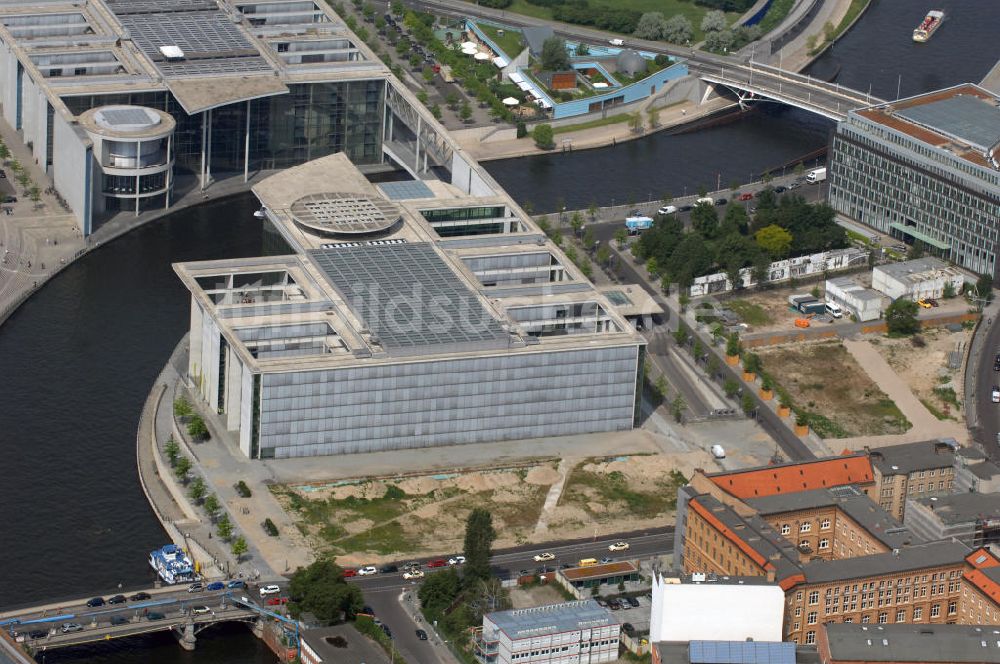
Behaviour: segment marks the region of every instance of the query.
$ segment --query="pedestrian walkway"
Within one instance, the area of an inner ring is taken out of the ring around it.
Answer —
[[[548,531],[548,520],[552,512],[557,506],[563,490],[568,475],[580,460],[579,458],[565,457],[561,459],[557,469],[560,478],[554,483],[550,487],[545,500],[534,531],[535,535],[541,535]]]

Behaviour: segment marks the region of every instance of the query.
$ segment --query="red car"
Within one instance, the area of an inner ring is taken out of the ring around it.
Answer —
[[[344,569],[343,571],[343,575],[341,575],[345,578],[353,577],[357,576],[357,571],[353,569]]]
[[[425,565],[429,568],[434,568],[443,567],[447,566],[447,561],[444,559],[433,559],[435,560],[428,561]]]
[[[267,605],[272,606],[283,605],[288,603],[288,597],[272,597],[267,600]]]
[[[748,201],[753,199],[753,194],[751,193],[743,193],[738,196],[738,200],[741,201]]]

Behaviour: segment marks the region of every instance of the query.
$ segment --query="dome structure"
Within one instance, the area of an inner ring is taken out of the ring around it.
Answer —
[[[616,63],[618,72],[633,76],[647,72],[648,61],[636,51],[631,49],[627,49],[622,51],[618,54]]]

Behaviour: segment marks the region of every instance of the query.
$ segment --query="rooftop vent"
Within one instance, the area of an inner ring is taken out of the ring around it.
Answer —
[[[182,49],[175,45],[164,45],[159,47],[160,53],[168,60],[179,60],[184,59],[185,55]]]

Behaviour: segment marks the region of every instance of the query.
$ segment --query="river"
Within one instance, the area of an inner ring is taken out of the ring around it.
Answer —
[[[5,469],[0,498],[4,516],[4,546],[0,548],[0,607],[113,591],[119,582],[130,588],[150,584],[147,552],[167,540],[139,488],[135,465],[135,432],[140,408],[160,368],[187,327],[188,297],[169,266],[174,261],[259,255],[262,245],[260,222],[252,217],[253,199],[248,195],[169,215],[83,257],[42,288],[0,328],[0,447]],[[537,210],[552,210],[562,200],[568,207],[654,198],[745,178],[813,151],[826,142],[832,124],[797,110],[772,107],[736,122],[688,134],[655,136],[611,148],[489,163],[488,168],[518,202],[530,201]],[[877,0],[859,25],[813,66],[818,74],[841,67],[838,81],[860,88],[871,81],[874,95],[892,96],[901,70],[903,94],[967,80],[978,81],[1000,55],[1000,47],[992,34],[1000,16],[1000,4],[981,0],[938,0],[950,18],[927,45],[913,44],[910,33],[928,7],[908,0]],[[115,664],[140,660],[159,664],[273,662],[273,656],[240,625],[202,633],[196,652],[184,652],[166,635],[48,654],[46,661]]]

